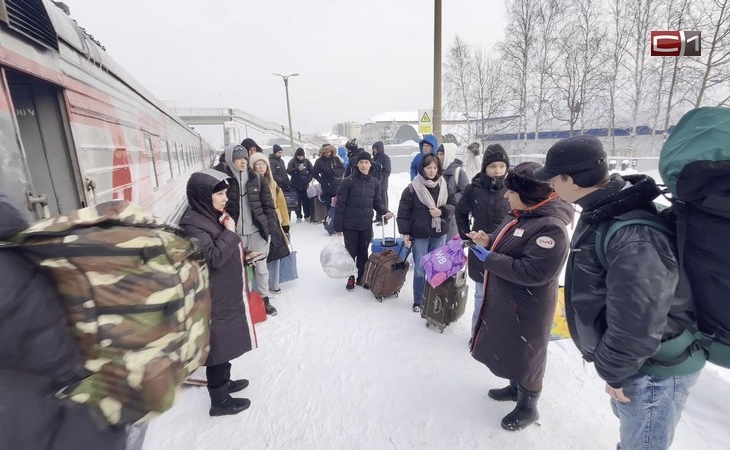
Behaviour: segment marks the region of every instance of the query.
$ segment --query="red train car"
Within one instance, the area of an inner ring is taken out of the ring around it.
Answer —
[[[110,58],[101,46],[50,0],[0,0],[0,187],[20,204],[26,204],[31,221],[112,199],[125,199],[137,203],[171,222],[178,220],[185,206],[185,185],[190,173],[212,165],[216,152],[200,136],[166,108]]]

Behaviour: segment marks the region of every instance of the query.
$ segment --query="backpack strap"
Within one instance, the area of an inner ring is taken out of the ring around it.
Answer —
[[[673,236],[674,232],[665,225],[658,216],[647,213],[647,217],[636,217],[624,219],[618,218],[602,222],[597,226],[595,236],[595,243],[596,255],[604,270],[608,270],[607,252],[610,241],[617,231],[624,227],[631,225],[645,225],[659,230],[669,236]]]

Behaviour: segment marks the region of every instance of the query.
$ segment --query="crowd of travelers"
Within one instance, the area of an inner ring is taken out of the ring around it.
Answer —
[[[675,298],[677,264],[665,235],[648,226],[636,225],[618,233],[605,270],[594,255],[594,240],[573,237],[572,250],[568,227],[575,218],[574,203],[583,208],[574,236],[581,236],[593,223],[634,209],[650,209],[652,180],[645,176],[628,179],[609,174],[605,153],[599,139],[580,135],[557,141],[547,153],[545,165],[526,161],[513,167],[503,146],[471,143],[460,160],[453,145],[426,134],[410,166],[410,180],[392,213],[387,193],[391,164],[382,142],[373,143],[370,153],[352,139],[341,148],[323,144],[313,164],[300,147],[287,164],[282,160],[283,150],[276,144],[268,157],[252,138],[227,146],[216,167],[193,173],[187,184],[188,209],[179,224],[198,241],[210,271],[212,300],[210,352],[205,363],[211,416],[237,414],[250,407],[250,400],[231,396],[249,386],[248,379],[231,380],[231,361],[254,348],[253,333],[241,295],[247,288],[259,293],[269,316],[278,314],[271,300],[279,291],[279,262],[291,252],[289,242],[292,211],[298,223],[313,216],[307,189],[315,182],[321,186],[320,200],[334,209],[334,231],[341,236],[358,269],[346,282],[347,291],[361,285],[374,228],[394,220],[415,261],[412,283],[413,312],[420,312],[426,279],[421,257],[446,243],[453,235],[472,243],[466,269],[475,286],[469,348],[472,355],[507,385],[488,390],[488,396],[496,401],[515,402],[515,408],[501,420],[502,428],[512,431],[521,430],[539,420],[537,406],[543,387],[550,331],[557,300],[559,275],[567,257],[566,298],[573,306],[567,313],[573,340],[605,381],[614,413],[620,420],[620,448],[668,448],[688,394],[700,371],[656,374],[642,369],[663,342],[681,333],[689,323],[688,305]],[[71,337],[61,329],[60,314],[44,281],[15,260],[12,252],[0,252],[0,259],[7,281],[0,288],[0,310],[16,319],[0,321],[0,336],[4,336],[0,377],[12,377],[7,367],[39,377],[11,381],[18,389],[0,394],[18,405],[11,410],[28,412],[35,419],[13,427],[26,430],[27,441],[17,440],[23,448],[123,448],[124,430],[99,430],[80,409],[52,407],[42,401],[49,388],[69,382],[78,363]],[[0,237],[6,237],[26,225],[22,216],[0,193]],[[41,315],[33,321],[38,330],[21,330],[30,314]],[[296,206],[288,209],[284,194],[297,192]],[[247,284],[244,265],[253,265],[253,278]],[[621,279],[620,287],[608,289],[611,278]]]

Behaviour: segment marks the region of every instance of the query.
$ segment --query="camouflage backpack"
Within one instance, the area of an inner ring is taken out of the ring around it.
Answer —
[[[174,228],[161,222],[141,207],[122,201],[111,201],[36,223],[14,236],[10,245],[20,251],[42,270],[57,291],[73,335],[79,344],[89,376],[61,391],[57,396],[96,407],[109,424],[127,424],[148,419],[170,408],[176,399],[180,385],[198,367],[205,362],[209,348],[210,292],[207,266],[196,245]]]

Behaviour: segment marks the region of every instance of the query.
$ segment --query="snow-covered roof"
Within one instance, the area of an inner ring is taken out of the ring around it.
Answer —
[[[405,112],[386,112],[375,115],[365,121],[365,123],[388,122],[396,121],[399,122],[418,122],[418,111],[409,111]]]

